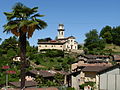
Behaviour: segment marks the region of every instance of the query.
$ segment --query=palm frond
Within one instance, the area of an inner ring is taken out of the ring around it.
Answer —
[[[40,15],[38,12],[36,15],[35,13],[32,17],[31,15],[31,19],[33,19],[37,17],[44,17],[46,15]]]
[[[35,20],[40,23],[37,25],[41,28],[39,29],[43,29],[47,27],[47,23],[45,21],[38,19]]]
[[[4,12],[4,13],[6,16],[8,21],[9,21],[14,18],[15,18],[14,13],[12,12],[8,13],[10,12]]]

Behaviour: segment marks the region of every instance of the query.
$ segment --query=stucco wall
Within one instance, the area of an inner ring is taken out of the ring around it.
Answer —
[[[120,84],[119,86],[120,82],[120,69],[119,68],[115,68],[117,69],[114,69],[110,71],[104,73],[100,75],[100,90],[120,90]]]

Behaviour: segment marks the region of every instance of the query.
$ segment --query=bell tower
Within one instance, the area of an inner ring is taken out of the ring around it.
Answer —
[[[57,38],[59,39],[63,39],[64,37],[64,25],[63,24],[59,24],[58,29],[58,37]]]

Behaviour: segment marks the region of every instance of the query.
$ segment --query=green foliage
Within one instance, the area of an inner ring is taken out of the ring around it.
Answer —
[[[16,53],[12,48],[8,50],[7,53],[7,57],[11,58],[17,55],[16,54]]]
[[[64,81],[64,75],[58,73],[56,74],[55,74],[54,78],[56,83],[59,85],[57,86],[59,86],[63,85]]]
[[[92,89],[94,88],[95,84],[95,82],[87,82],[84,84],[80,85],[80,89],[84,89],[84,87],[89,85],[90,87],[91,85]]]
[[[2,52],[6,54],[9,49],[13,49],[16,53],[17,52],[18,46],[18,39],[14,36],[12,37],[11,37],[7,39],[5,39],[2,43],[0,47],[3,49],[4,47],[4,50]]]
[[[41,51],[43,52],[35,54],[31,54],[30,59],[31,60],[37,64],[38,65],[42,65],[46,67],[47,69],[51,69],[60,70],[68,71],[70,66],[70,63],[74,62],[75,58],[70,57],[69,55],[64,55],[66,54],[62,51],[58,50],[44,50],[46,51]]]
[[[75,88],[69,87],[67,87],[66,90],[75,90]]]
[[[113,44],[119,45],[120,47],[120,42],[119,44],[120,40],[120,33],[119,35],[120,31],[120,26],[119,26],[115,28],[114,27],[112,31],[113,39]]]
[[[38,42],[47,42],[52,40],[49,36],[48,38],[40,39],[38,39]]]
[[[112,29],[110,26],[106,26],[101,30],[100,34],[100,38],[101,37],[108,43],[112,43],[113,42]]]
[[[64,76],[58,73],[56,74],[55,74],[54,78],[48,79],[43,78],[42,76],[37,76],[35,80],[36,80],[37,83],[38,81],[38,86],[41,87],[46,87],[55,86],[59,86],[63,85],[64,80]]]
[[[93,51],[97,49],[98,50],[103,49],[105,47],[105,43],[104,40],[100,39],[98,34],[96,33],[98,33],[97,30],[93,29],[95,30],[91,30],[88,34],[87,32],[84,46],[87,48],[88,48],[89,51]]]
[[[84,47],[82,45],[78,44],[78,49],[82,49]]]
[[[119,35],[120,31],[120,26],[111,28],[110,26],[106,26],[101,30],[100,34],[100,38],[101,37],[107,42],[105,43],[111,44],[112,43],[118,45],[120,45],[120,42],[119,44],[120,40],[119,37],[120,39],[120,33]]]

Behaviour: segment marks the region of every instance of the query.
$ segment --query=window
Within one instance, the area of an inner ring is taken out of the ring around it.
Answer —
[[[60,33],[63,35],[63,32]]]
[[[47,45],[44,46],[47,47]]]

